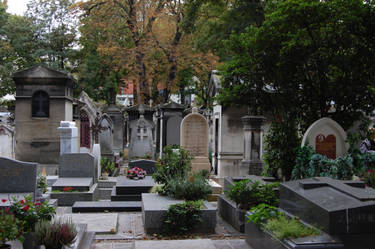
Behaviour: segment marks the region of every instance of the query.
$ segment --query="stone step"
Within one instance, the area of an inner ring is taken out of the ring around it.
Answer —
[[[72,207],[72,211],[73,213],[84,212],[107,212],[105,211],[112,212],[128,212],[141,211],[142,209],[142,202],[134,201],[118,201],[114,202],[108,201],[76,201]]]
[[[103,179],[98,180],[98,184],[99,188],[111,188],[115,186],[117,181],[116,178],[117,177],[109,177],[108,180],[101,180]]]
[[[113,188],[110,197],[111,201],[141,201],[142,199],[141,194],[123,195],[117,195],[116,192],[116,188]]]
[[[99,199],[110,200],[111,198],[111,194],[113,190],[112,188],[98,188],[99,194]]]

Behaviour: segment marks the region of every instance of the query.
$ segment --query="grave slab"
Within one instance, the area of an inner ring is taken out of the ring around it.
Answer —
[[[80,178],[76,177],[78,178],[60,178],[53,184],[52,189],[52,190],[56,190],[63,191],[64,188],[68,187],[72,187],[74,191],[89,191],[89,190],[93,183],[93,179],[91,178],[86,178],[82,177]]]
[[[366,233],[371,234],[375,234],[375,190],[360,184],[354,184],[350,182],[335,180],[325,177],[316,177],[314,178],[287,182],[280,184],[280,208],[281,208],[309,223],[315,225],[330,234],[362,234]]]
[[[134,160],[129,162],[129,168],[132,168],[137,167],[142,169],[146,171],[147,175],[152,175],[156,170],[156,161],[150,160],[142,159],[140,160]]]
[[[115,202],[109,201],[78,201],[73,204],[72,209],[72,213],[85,212],[124,212],[141,211],[141,202],[139,201],[113,201]]]
[[[153,240],[149,241],[135,241],[135,248],[138,249],[174,249],[178,248],[189,249],[216,249],[211,240],[207,239],[199,239],[195,240],[163,240],[157,241]]]
[[[147,176],[143,179],[138,180],[130,179],[124,176],[118,177],[118,178],[116,186],[116,194],[119,195],[133,195],[140,194],[146,192],[147,192],[155,185],[154,181],[151,176]]]
[[[79,213],[81,214],[67,214],[63,215],[63,218],[67,219],[71,218],[73,223],[77,224],[84,223],[82,224],[87,224],[87,231],[91,232],[100,233],[108,233],[112,234],[117,232],[118,218],[118,214],[116,213],[97,213],[83,214]]]

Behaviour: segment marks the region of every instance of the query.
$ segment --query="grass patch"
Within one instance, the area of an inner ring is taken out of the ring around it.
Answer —
[[[280,215],[280,216],[276,218],[272,218],[267,221],[264,226],[265,229],[270,231],[274,234],[276,238],[281,239],[279,240],[290,238],[297,238],[315,235],[319,235],[320,231],[319,230],[315,228],[311,228],[304,225],[297,219],[296,218],[290,219],[288,218],[284,215]]]

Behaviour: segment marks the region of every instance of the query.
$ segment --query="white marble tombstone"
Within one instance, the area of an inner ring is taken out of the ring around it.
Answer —
[[[98,177],[101,176],[101,151],[100,144],[95,144],[93,145],[93,149],[92,153],[96,159],[97,163],[97,175]]]
[[[330,118],[325,117],[318,120],[311,125],[307,130],[304,135],[301,146],[309,144],[314,148],[317,153],[327,156],[329,158],[334,159],[347,153],[348,147],[346,140],[347,135],[343,128],[335,121]]]
[[[1,124],[0,127],[0,156],[3,157],[10,158],[14,158],[14,151],[15,147],[14,138],[14,128],[11,127],[6,125]]]
[[[78,130],[75,124],[75,122],[67,121],[61,121],[60,123],[60,127],[58,127],[58,129],[60,136],[60,155],[68,153],[78,153]]]

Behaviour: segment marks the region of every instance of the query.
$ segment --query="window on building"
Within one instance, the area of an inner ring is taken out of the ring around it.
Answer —
[[[32,117],[49,117],[49,96],[46,92],[42,91],[36,91],[32,97]]]

